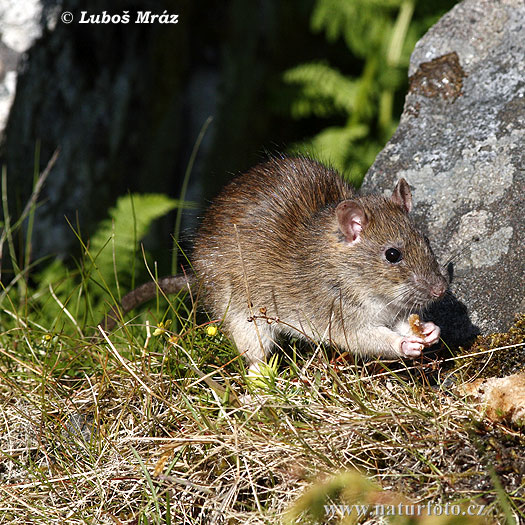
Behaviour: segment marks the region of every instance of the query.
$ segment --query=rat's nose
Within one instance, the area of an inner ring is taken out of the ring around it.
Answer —
[[[439,298],[443,296],[445,293],[447,289],[447,285],[446,281],[442,278],[437,283],[433,284],[430,288],[430,292],[431,296],[435,298]]]

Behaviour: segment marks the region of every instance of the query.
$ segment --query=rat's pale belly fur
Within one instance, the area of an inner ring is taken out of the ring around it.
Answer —
[[[439,339],[440,329],[432,323],[423,323],[424,340],[412,334],[407,320],[408,314],[403,315],[384,307],[384,302],[369,300],[368,309],[361,301],[358,308],[354,305],[346,305],[340,300],[326,301],[327,297],[319,297],[317,301],[298,297],[296,305],[291,305],[285,300],[279,301],[279,293],[273,291],[272,299],[252,301],[250,308],[245,294],[241,305],[226,292],[232,289],[231,285],[223,287],[224,295],[216,293],[222,288],[215,283],[213,296],[219,301],[212,306],[214,313],[223,312],[221,316],[228,332],[251,367],[256,367],[259,361],[264,361],[270,348],[279,343],[281,336],[296,336],[311,342],[323,342],[364,355],[375,355],[387,358],[416,357],[420,354],[423,347],[435,344]],[[301,310],[297,309],[297,304],[309,305]],[[228,301],[222,301],[225,297],[229,297]],[[249,297],[257,296],[256,292]]]

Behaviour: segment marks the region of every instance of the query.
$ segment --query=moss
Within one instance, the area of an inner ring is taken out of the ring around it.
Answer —
[[[465,361],[461,356],[470,355],[467,367],[468,372],[476,372],[476,377],[501,377],[516,373],[525,369],[525,312],[516,316],[514,323],[507,332],[489,334],[484,336],[478,336],[470,347],[466,348],[460,347],[457,355],[459,359],[456,362],[457,366],[465,366]]]

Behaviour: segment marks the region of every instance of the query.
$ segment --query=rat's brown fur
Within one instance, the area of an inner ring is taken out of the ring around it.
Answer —
[[[410,221],[405,210],[393,200],[378,196],[356,197],[352,189],[333,171],[303,157],[272,160],[251,170],[229,184],[211,206],[197,235],[192,264],[204,288],[206,308],[215,315],[224,317],[224,325],[251,364],[263,359],[280,332],[302,334],[317,340],[325,340],[359,352],[388,356],[400,356],[392,336],[374,328],[393,330],[396,323],[405,321],[412,309],[428,304],[434,298],[428,288],[442,286],[444,280],[429,246]],[[364,208],[368,221],[360,242],[350,247],[339,229],[335,211],[339,202],[354,199]],[[404,252],[404,260],[398,265],[392,266],[383,257],[385,246],[393,245]],[[267,318],[281,320],[270,324],[265,319],[253,320],[262,311]]]

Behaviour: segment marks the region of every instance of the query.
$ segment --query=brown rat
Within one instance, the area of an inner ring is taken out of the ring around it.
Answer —
[[[358,353],[388,357],[418,357],[425,346],[438,342],[440,329],[432,323],[422,323],[420,336],[411,333],[408,316],[445,295],[447,283],[425,237],[417,231],[407,215],[412,206],[409,185],[401,178],[391,197],[375,196],[357,196],[336,172],[306,158],[275,158],[250,170],[227,185],[209,208],[197,233],[192,260],[195,276],[204,293],[204,304],[210,315],[223,318],[223,326],[251,367],[265,359],[277,339],[283,334],[329,342]],[[124,297],[122,309],[124,313],[156,294],[156,283],[149,283]],[[189,280],[181,276],[175,276],[158,282],[164,293],[172,293],[186,286]],[[107,328],[113,325],[116,311],[112,311],[106,321]]]

